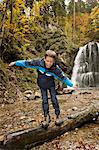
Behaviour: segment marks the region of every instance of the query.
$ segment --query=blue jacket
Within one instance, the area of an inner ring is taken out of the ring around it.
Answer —
[[[38,75],[37,82],[39,87],[42,88],[49,88],[53,86],[55,86],[54,78],[55,78],[61,81],[65,84],[71,87],[73,86],[73,83],[66,77],[65,77],[63,72],[59,67],[59,66],[55,64],[54,63],[50,69],[46,68],[45,65],[44,59],[41,59],[37,60],[20,60],[15,62],[16,67],[17,66],[21,66],[23,67],[37,69]]]

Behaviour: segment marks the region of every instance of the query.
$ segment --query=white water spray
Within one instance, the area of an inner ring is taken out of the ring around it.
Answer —
[[[77,86],[81,88],[90,87],[99,87],[99,43],[89,42],[88,44],[82,47],[81,46],[78,52],[74,62],[74,66],[73,70],[72,77],[71,79],[74,84],[75,85],[79,85]]]

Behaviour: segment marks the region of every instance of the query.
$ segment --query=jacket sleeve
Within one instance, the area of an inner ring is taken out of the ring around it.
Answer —
[[[56,75],[56,78],[60,80],[65,84],[68,86],[72,87],[73,85],[72,81],[64,75],[64,73],[61,69],[61,67],[60,69],[58,65],[57,65],[53,73],[55,74],[54,78]]]
[[[38,69],[39,65],[39,60],[19,60],[15,62],[15,65],[18,66],[29,68],[33,68]]]

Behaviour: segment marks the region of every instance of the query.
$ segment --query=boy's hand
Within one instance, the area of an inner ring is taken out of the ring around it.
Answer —
[[[72,86],[74,87],[68,87],[63,89],[63,92],[66,93],[77,90],[79,88],[76,86]]]
[[[77,90],[79,88],[76,86],[72,86],[74,87],[69,87],[66,89],[71,90]]]
[[[77,90],[79,88],[76,86],[71,87],[75,90]]]
[[[15,62],[11,62],[9,65],[9,67],[11,67],[15,65]]]

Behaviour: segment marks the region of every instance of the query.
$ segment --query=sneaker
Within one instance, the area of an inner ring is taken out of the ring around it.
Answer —
[[[55,125],[60,126],[63,122],[63,121],[60,115],[56,116],[56,118]]]
[[[42,126],[43,128],[47,128],[48,127],[50,122],[51,122],[50,116],[48,114],[46,118],[45,116],[43,123],[42,121]]]

